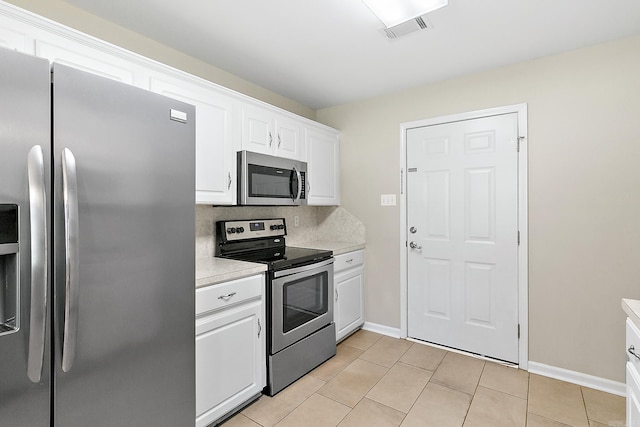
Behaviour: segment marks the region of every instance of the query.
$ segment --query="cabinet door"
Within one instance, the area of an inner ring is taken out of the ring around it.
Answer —
[[[4,22],[0,21],[0,46],[23,53],[34,54],[33,43],[33,39],[19,30],[15,30],[4,26]]]
[[[241,143],[242,149],[264,154],[274,154],[274,136],[275,122],[273,112],[248,104],[242,105],[242,134]]]
[[[35,56],[46,58],[51,61],[124,83],[148,89],[147,85],[143,78],[141,70],[133,63],[116,55],[101,51],[94,47],[61,37],[52,35],[44,39],[38,39],[35,43]]]
[[[627,409],[626,411],[627,415],[626,426],[640,426],[640,376],[634,366],[628,362],[626,368],[626,372]]]
[[[363,267],[360,266],[336,275],[334,281],[335,290],[334,319],[336,326],[336,340],[340,340],[363,324],[364,323],[363,302]]]
[[[340,201],[339,184],[339,140],[337,134],[322,130],[311,128],[306,128],[306,138],[308,171],[307,182],[309,187],[308,200],[308,205],[339,205]]]
[[[276,132],[275,155],[282,157],[304,161],[306,160],[305,155],[303,133],[303,128],[301,124],[295,120],[282,116],[278,116],[276,120]]]
[[[265,334],[261,299],[219,312],[196,320],[196,426],[206,426],[261,392],[265,384],[265,372],[266,368],[264,338]]]
[[[158,93],[189,103],[196,107],[196,181],[195,185],[196,197],[196,203],[209,204],[231,205],[235,203],[236,197],[236,175],[235,146],[233,136],[234,114],[234,103],[231,98],[206,87],[165,76],[158,75],[151,78],[151,90]]]

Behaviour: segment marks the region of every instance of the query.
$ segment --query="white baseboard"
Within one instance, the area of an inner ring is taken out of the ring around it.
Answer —
[[[626,384],[582,373],[552,366],[536,362],[529,361],[528,368],[529,372],[535,374],[553,378],[575,384],[591,388],[620,396],[626,397]]]
[[[618,382],[595,376],[552,366],[536,362],[528,361],[528,372],[568,382],[624,397],[626,397],[626,387],[625,383]],[[401,338],[401,328],[394,328],[379,324],[368,322],[364,322],[362,329],[395,338]],[[449,351],[453,350],[445,348]]]
[[[379,324],[369,322],[365,322],[362,327],[362,329],[395,338],[401,338],[400,328],[394,328]]]

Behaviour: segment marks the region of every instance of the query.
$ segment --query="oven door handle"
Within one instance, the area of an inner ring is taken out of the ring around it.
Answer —
[[[281,277],[309,271],[322,268],[333,263],[334,261],[333,257],[326,260],[295,268],[276,271],[273,273],[273,277],[277,278]]]

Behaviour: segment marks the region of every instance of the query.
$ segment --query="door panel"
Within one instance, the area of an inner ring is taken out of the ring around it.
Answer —
[[[0,203],[17,204],[19,211],[19,254],[0,255],[0,314],[9,298],[15,302],[16,279],[19,298],[15,322],[17,327],[8,332],[0,328],[0,424],[8,426],[25,426],[42,427],[49,426],[50,342],[48,335],[50,328],[49,321],[45,325],[44,355],[40,381],[34,384],[27,375],[27,358],[30,352],[29,345],[31,325],[31,244],[30,221],[31,217],[27,173],[27,158],[32,146],[41,146],[44,163],[45,193],[49,194],[50,158],[50,85],[48,61],[0,48]],[[46,228],[50,231],[50,221],[46,218]],[[51,206],[45,205],[45,214]],[[49,236],[45,237],[50,248]],[[0,319],[1,324],[8,319]]]
[[[195,311],[194,264],[195,256],[194,215],[195,199],[194,111],[191,106],[114,81],[54,64],[54,217],[56,242],[55,273],[56,308],[55,393],[55,425],[70,427],[91,425],[97,427],[136,425],[168,426],[193,425],[195,395]],[[69,149],[75,157],[77,174],[79,268],[78,277],[78,321],[75,359],[67,373],[61,369],[61,332],[64,327],[65,282],[66,270],[65,255],[61,157],[63,149]],[[187,113],[187,124],[169,118],[171,108]]]
[[[518,361],[517,202],[517,114],[502,115],[411,129],[407,130],[407,211],[408,237],[412,245],[408,249],[408,334],[412,337],[512,362]]]

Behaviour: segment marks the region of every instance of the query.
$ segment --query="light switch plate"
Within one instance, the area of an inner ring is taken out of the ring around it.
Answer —
[[[394,194],[382,194],[381,197],[381,206],[396,206],[396,195]]]

